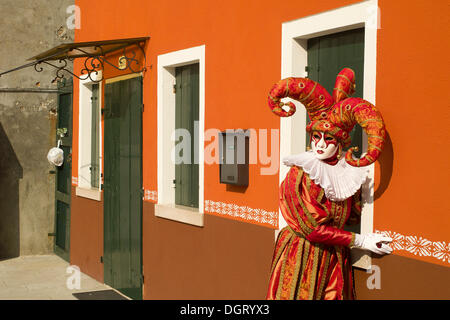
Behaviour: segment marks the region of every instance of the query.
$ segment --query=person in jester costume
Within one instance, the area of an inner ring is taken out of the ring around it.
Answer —
[[[391,253],[390,238],[374,233],[363,235],[343,230],[345,224],[359,224],[361,212],[361,186],[366,181],[368,172],[367,166],[375,162],[383,149],[386,133],[384,121],[379,111],[369,102],[361,98],[351,97],[355,89],[355,76],[353,70],[345,67],[337,76],[332,96],[318,83],[306,78],[292,77],[281,80],[272,87],[269,94],[268,103],[272,112],[281,117],[289,117],[295,113],[296,107],[292,102],[284,103],[280,99],[288,97],[302,103],[306,109],[311,121],[306,129],[310,134],[311,150],[298,155],[288,156],[282,162],[290,168],[279,189],[279,205],[287,226],[279,232],[273,256],[268,290],[267,299],[293,300],[318,299],[330,300],[355,299],[350,252],[350,248],[355,247],[367,250],[382,255]],[[356,148],[351,148],[344,154],[343,149],[349,147],[351,142],[350,132],[357,122],[366,133],[368,138],[368,151],[357,159],[352,155]]]

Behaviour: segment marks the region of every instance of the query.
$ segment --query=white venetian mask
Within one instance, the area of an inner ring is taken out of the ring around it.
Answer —
[[[333,157],[336,153],[339,144],[337,140],[331,135],[317,131],[312,132],[311,147],[314,153],[317,159],[321,160],[325,160]]]

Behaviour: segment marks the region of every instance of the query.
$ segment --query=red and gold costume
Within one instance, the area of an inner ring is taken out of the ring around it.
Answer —
[[[280,188],[279,194],[281,212],[288,225],[279,232],[273,259],[267,299],[354,299],[349,247],[353,243],[353,233],[342,230],[345,223],[359,223],[360,211],[359,193],[352,197],[340,202],[334,202],[327,199],[322,188],[311,180],[309,176],[300,167],[292,166]]]
[[[282,214],[288,226],[281,230],[278,236],[273,257],[267,299],[354,299],[352,269],[350,257],[350,250],[356,235],[343,229],[344,225],[359,223],[361,210],[360,201],[360,187],[366,176],[362,167],[373,163],[378,157],[383,147],[386,134],[383,119],[375,106],[360,98],[350,98],[354,91],[354,72],[346,67],[338,75],[332,97],[318,82],[303,78],[289,78],[279,81],[270,91],[268,100],[270,109],[277,115],[283,117],[291,116],[295,111],[295,105],[291,102],[284,104],[280,100],[287,97],[300,101],[305,107],[312,122],[306,128],[308,132],[316,131],[325,132],[335,137],[339,142],[340,148],[350,146],[350,132],[357,122],[368,134],[368,151],[361,159],[354,159],[352,155],[354,148],[350,148],[344,159],[325,168],[321,161],[314,158],[312,154],[305,153],[299,157],[301,161],[291,163],[291,167],[279,189],[279,203]],[[282,109],[283,105],[289,106],[289,112]]]

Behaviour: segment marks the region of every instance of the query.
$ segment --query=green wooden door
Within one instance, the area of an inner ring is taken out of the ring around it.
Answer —
[[[54,249],[55,253],[67,261],[70,259],[70,209],[71,187],[72,135],[72,81],[69,80],[59,84],[57,123],[57,132],[65,132],[63,137],[57,134],[56,140],[61,139],[61,143],[60,147],[64,152],[64,162],[62,166],[56,167],[55,200],[55,232]]]
[[[104,121],[105,125],[104,152],[104,278],[105,283],[117,289],[129,297],[135,299],[142,299],[142,141],[142,77],[110,83],[105,85],[105,100]]]
[[[199,64],[194,64],[176,68],[176,106],[175,125],[176,129],[184,129],[188,131],[190,136],[190,161],[180,163],[175,165],[175,204],[198,208],[199,190],[198,142],[198,132],[194,132],[199,128],[195,126],[195,122],[199,120]],[[179,156],[183,159],[183,153],[189,150],[181,150]],[[180,140],[174,143],[180,143]]]
[[[354,70],[356,78],[356,90],[353,97],[363,97],[364,50],[364,49],[364,28],[362,28],[314,38],[308,40],[308,77],[313,80],[318,82],[332,95],[337,74],[344,68],[348,67]],[[362,128],[357,124],[351,133],[352,139],[352,146],[358,146],[360,151],[354,154],[359,157],[362,151]],[[307,135],[307,145],[309,145],[309,135]]]

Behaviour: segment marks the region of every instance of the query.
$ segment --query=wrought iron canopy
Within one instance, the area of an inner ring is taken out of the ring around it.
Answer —
[[[56,69],[56,75],[53,82],[60,80],[64,77],[64,71],[77,78],[82,80],[89,79],[94,82],[99,82],[103,80],[103,76],[100,78],[90,76],[94,74],[98,76],[98,71],[104,68],[105,63],[119,70],[127,70],[133,73],[139,73],[146,70],[146,63],[144,46],[149,37],[142,37],[140,38],[134,38],[99,41],[71,43],[62,44],[33,57],[27,60],[32,62],[10,70],[0,73],[0,76],[14,71],[33,66],[38,73],[43,71],[42,65],[47,65]],[[67,68],[69,62],[77,58],[84,58],[84,67],[81,71],[81,75],[76,75]],[[121,66],[117,66],[113,63],[109,62],[106,57],[109,54],[120,52],[122,50],[122,56],[118,59]],[[132,49],[137,49],[142,52],[143,58],[143,63],[136,59],[136,52]]]

